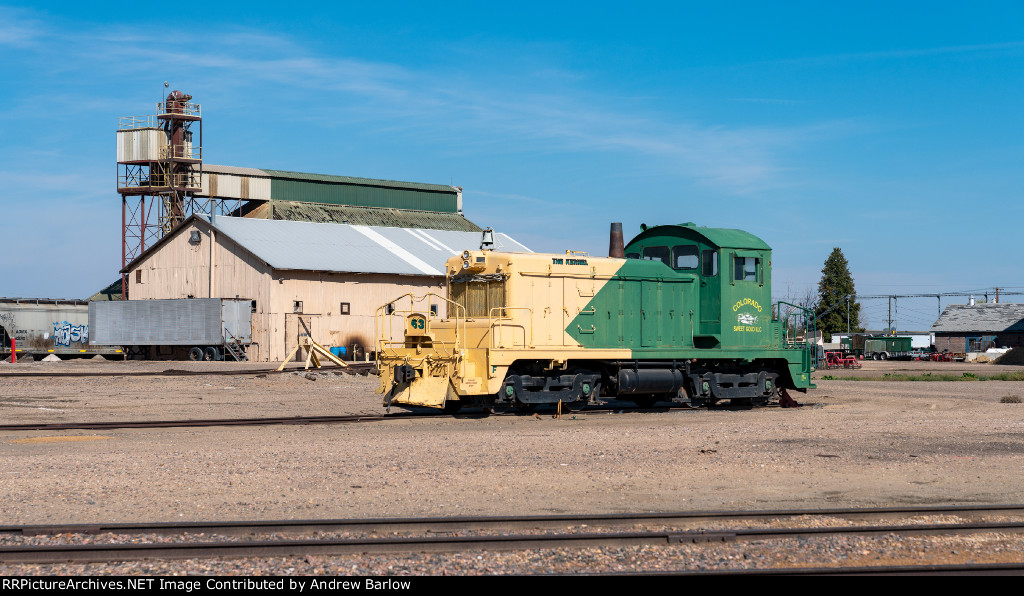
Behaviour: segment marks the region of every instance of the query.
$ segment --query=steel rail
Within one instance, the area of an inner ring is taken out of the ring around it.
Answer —
[[[88,544],[0,547],[0,563],[37,563],[116,561],[148,559],[167,559],[261,557],[314,555],[371,554],[418,552],[458,552],[470,550],[518,550],[548,548],[573,548],[713,542],[762,540],[811,536],[900,534],[954,534],[992,532],[1024,532],[1024,522],[951,524],[752,529],[723,531],[677,531],[485,535],[334,538],[291,540],[265,540],[233,542],[131,543]]]
[[[0,432],[90,430],[105,430],[125,428],[163,428],[186,427],[241,426],[284,425],[339,424],[354,422],[377,422],[389,420],[441,417],[473,419],[490,417],[550,415],[552,411],[546,410],[527,412],[489,412],[483,409],[468,408],[455,414],[448,414],[434,408],[419,408],[413,411],[374,415],[306,416],[227,419],[214,419],[115,421],[7,424],[0,424]],[[686,405],[672,405],[649,407],[630,405],[609,405],[588,406],[582,410],[561,414],[566,417],[590,414],[615,414],[627,412],[707,410],[719,411],[778,408],[778,404],[752,408],[748,406],[713,406],[709,408],[696,408]]]
[[[328,424],[339,424],[363,422],[377,422],[400,419],[419,418],[444,415],[440,413],[409,413],[403,412],[394,414],[278,417],[239,419],[211,419],[136,421],[114,421],[63,423],[33,423],[13,425],[0,425],[0,432],[45,431],[86,430],[104,430],[128,428],[142,429],[147,428],[162,428],[232,426],[299,425]]]
[[[358,553],[447,552],[480,549],[500,550],[542,548],[573,548],[634,545],[667,545],[685,543],[744,541],[830,535],[953,534],[988,532],[1024,532],[1024,522],[971,522],[954,524],[910,524],[837,527],[651,531],[445,536],[361,537],[363,538],[131,544],[84,544],[0,547],[0,563],[40,563],[224,557],[259,557],[299,555],[332,555]],[[733,520],[744,520],[826,515],[859,518],[936,514],[1024,514],[1024,505],[870,508],[802,510],[697,512],[589,515],[378,519],[298,520],[130,524],[91,524],[0,526],[0,533],[25,535],[82,534],[180,534],[189,532],[231,535],[254,535],[262,533],[353,531],[392,533],[401,531],[453,532],[487,528],[513,529],[597,525],[646,524]],[[803,569],[792,572],[809,573]]]
[[[66,378],[89,377],[158,377],[199,376],[244,376],[310,372],[308,373],[327,372],[338,374],[370,374],[374,367],[374,363],[356,362],[349,363],[347,368],[314,369],[306,369],[299,365],[279,371],[275,369],[256,369],[234,370],[227,369],[209,370],[196,370],[168,369],[161,371],[105,371],[101,372],[93,371],[72,371],[40,372],[36,371],[22,372],[4,371],[0,372],[0,379],[29,378]]]
[[[640,572],[605,574],[600,573],[590,574],[583,572],[575,575],[601,576],[606,575],[623,575],[644,577],[665,576],[768,576],[785,575],[808,576],[892,576],[911,575],[943,576],[1016,575],[1024,575],[1024,562],[1019,563],[987,563],[896,565],[863,566],[855,567],[791,567],[691,570]]]
[[[246,520],[136,523],[101,523],[22,525],[0,525],[0,534],[39,535],[65,533],[95,534],[100,533],[166,534],[191,532],[224,533],[303,532],[336,530],[406,531],[427,528],[438,531],[451,531],[475,527],[517,528],[572,525],[581,523],[616,525],[636,523],[656,523],[703,522],[733,520],[769,520],[794,517],[829,516],[857,519],[875,519],[899,516],[926,515],[959,515],[1024,514],[1024,503],[1018,504],[857,508],[698,511],[553,515],[358,518],[288,520]]]

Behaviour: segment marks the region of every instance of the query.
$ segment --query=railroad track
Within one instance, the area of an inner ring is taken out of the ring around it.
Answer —
[[[223,419],[161,420],[143,421],[113,421],[58,423],[36,423],[9,425],[0,425],[0,432],[86,430],[107,430],[129,428],[135,429],[158,428],[176,428],[183,427],[190,428],[224,426],[304,425],[323,424],[339,424],[381,421],[443,415],[442,413],[409,413],[404,412],[395,414],[367,415],[312,416]]]
[[[351,362],[344,368],[334,366],[324,369],[306,369],[300,365],[287,368],[281,371],[274,369],[254,369],[234,370],[228,369],[202,370],[167,369],[160,371],[60,371],[48,372],[30,371],[26,372],[0,371],[0,379],[7,378],[67,378],[90,377],[170,377],[193,376],[245,376],[308,372],[315,373],[352,374],[366,375],[371,374],[375,366],[374,362]]]
[[[824,527],[733,527],[711,530],[699,528],[700,524],[730,523],[739,526],[755,521],[777,521],[826,516],[854,521],[891,520],[926,515],[955,515],[962,519],[990,516],[1024,516],[1024,505],[982,506],[663,513],[594,515],[325,520],[238,522],[1,526],[0,535],[8,535],[0,549],[0,563],[12,564],[253,557],[479,551],[560,548],[601,548],[641,545],[667,546],[686,543],[777,540],[831,536],[970,534],[987,532],[1024,533],[1024,521],[962,521],[958,523],[865,523]],[[727,573],[885,573],[990,571],[1003,573],[1024,570],[1023,563],[987,565],[896,566],[841,569],[837,568],[738,570]],[[12,534],[27,540],[51,534],[67,540],[76,535],[99,536],[86,543],[9,545]],[[139,542],[140,535],[181,536],[181,542]],[[284,538],[292,534],[320,534],[314,538]],[[727,572],[709,571],[700,573],[719,574]]]
[[[424,408],[416,410],[374,415],[370,414],[327,416],[304,416],[225,419],[154,420],[146,421],[115,421],[7,424],[0,425],[0,432],[90,430],[96,430],[192,427],[293,425],[340,424],[363,422],[378,422],[400,419],[420,419],[442,417],[450,417],[471,419],[492,416],[509,416],[554,415],[555,411],[550,409],[540,410],[536,412],[515,412],[493,413],[482,410],[467,409],[456,414],[448,414],[432,408]],[[685,405],[677,405],[649,408],[626,404],[608,404],[599,406],[589,406],[582,410],[561,413],[563,417],[593,414],[607,414],[654,411],[664,412],[695,409]],[[710,410],[744,410],[750,407],[716,406]],[[774,408],[780,407],[775,404],[761,407]]]

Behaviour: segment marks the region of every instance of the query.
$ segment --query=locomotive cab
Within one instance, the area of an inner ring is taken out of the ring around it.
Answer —
[[[644,227],[642,233],[632,240],[625,250],[626,258],[660,261],[675,273],[691,273],[699,277],[699,287],[694,298],[698,321],[694,329],[694,348],[716,349],[728,346],[769,346],[772,342],[770,325],[771,311],[770,248],[760,239],[744,231],[697,227],[690,223],[674,226]]]

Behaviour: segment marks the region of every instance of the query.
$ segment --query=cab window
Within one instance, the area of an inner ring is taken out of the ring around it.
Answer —
[[[718,252],[715,250],[704,250],[702,253],[702,275],[706,277],[712,277],[718,275],[719,264],[718,261]]]
[[[666,246],[653,246],[643,248],[643,260],[655,260],[660,261],[667,265],[670,265],[669,252],[669,248]]]
[[[673,247],[672,252],[673,256],[674,268],[680,270],[696,270],[699,266],[699,250],[697,246],[693,245],[683,245]]]
[[[625,253],[625,258],[628,259],[640,259],[640,253],[636,253],[630,252],[632,253]]]
[[[754,257],[740,257],[736,256],[734,260],[735,264],[735,274],[734,279],[738,281],[757,281],[760,264],[761,259]]]

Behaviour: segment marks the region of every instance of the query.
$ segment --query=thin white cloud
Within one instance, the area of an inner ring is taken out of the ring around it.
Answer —
[[[28,47],[34,44],[43,34],[42,24],[37,20],[28,16],[30,13],[26,10],[14,7],[0,6],[0,46],[6,45],[18,48]]]
[[[490,79],[474,71],[413,69],[394,64],[341,57],[319,56],[294,39],[241,28],[209,36],[202,33],[180,34],[173,47],[158,44],[134,30],[62,32],[38,51],[52,58],[45,61],[52,73],[88,70],[90,76],[122,81],[150,77],[209,82],[210,86],[247,97],[249,102],[289,97],[268,109],[281,113],[291,110],[326,126],[348,125],[353,115],[375,127],[401,129],[406,137],[448,138],[452,147],[488,147],[504,152],[612,152],[655,162],[651,166],[725,192],[741,194],[795,185],[787,160],[792,152],[808,146],[822,137],[849,133],[850,123],[829,123],[798,127],[729,127],[690,122],[632,107],[629,101],[594,96],[564,70],[550,69],[558,81],[558,91],[540,91],[548,81],[542,69]],[[322,101],[326,95],[339,98],[336,103]]]
[[[1019,52],[1024,50],[1024,41],[999,43],[967,45],[897,50],[886,50],[827,55],[823,56],[799,58],[771,61],[775,64],[815,65],[823,65],[846,61],[858,61],[904,59],[953,54],[1010,52]]]

